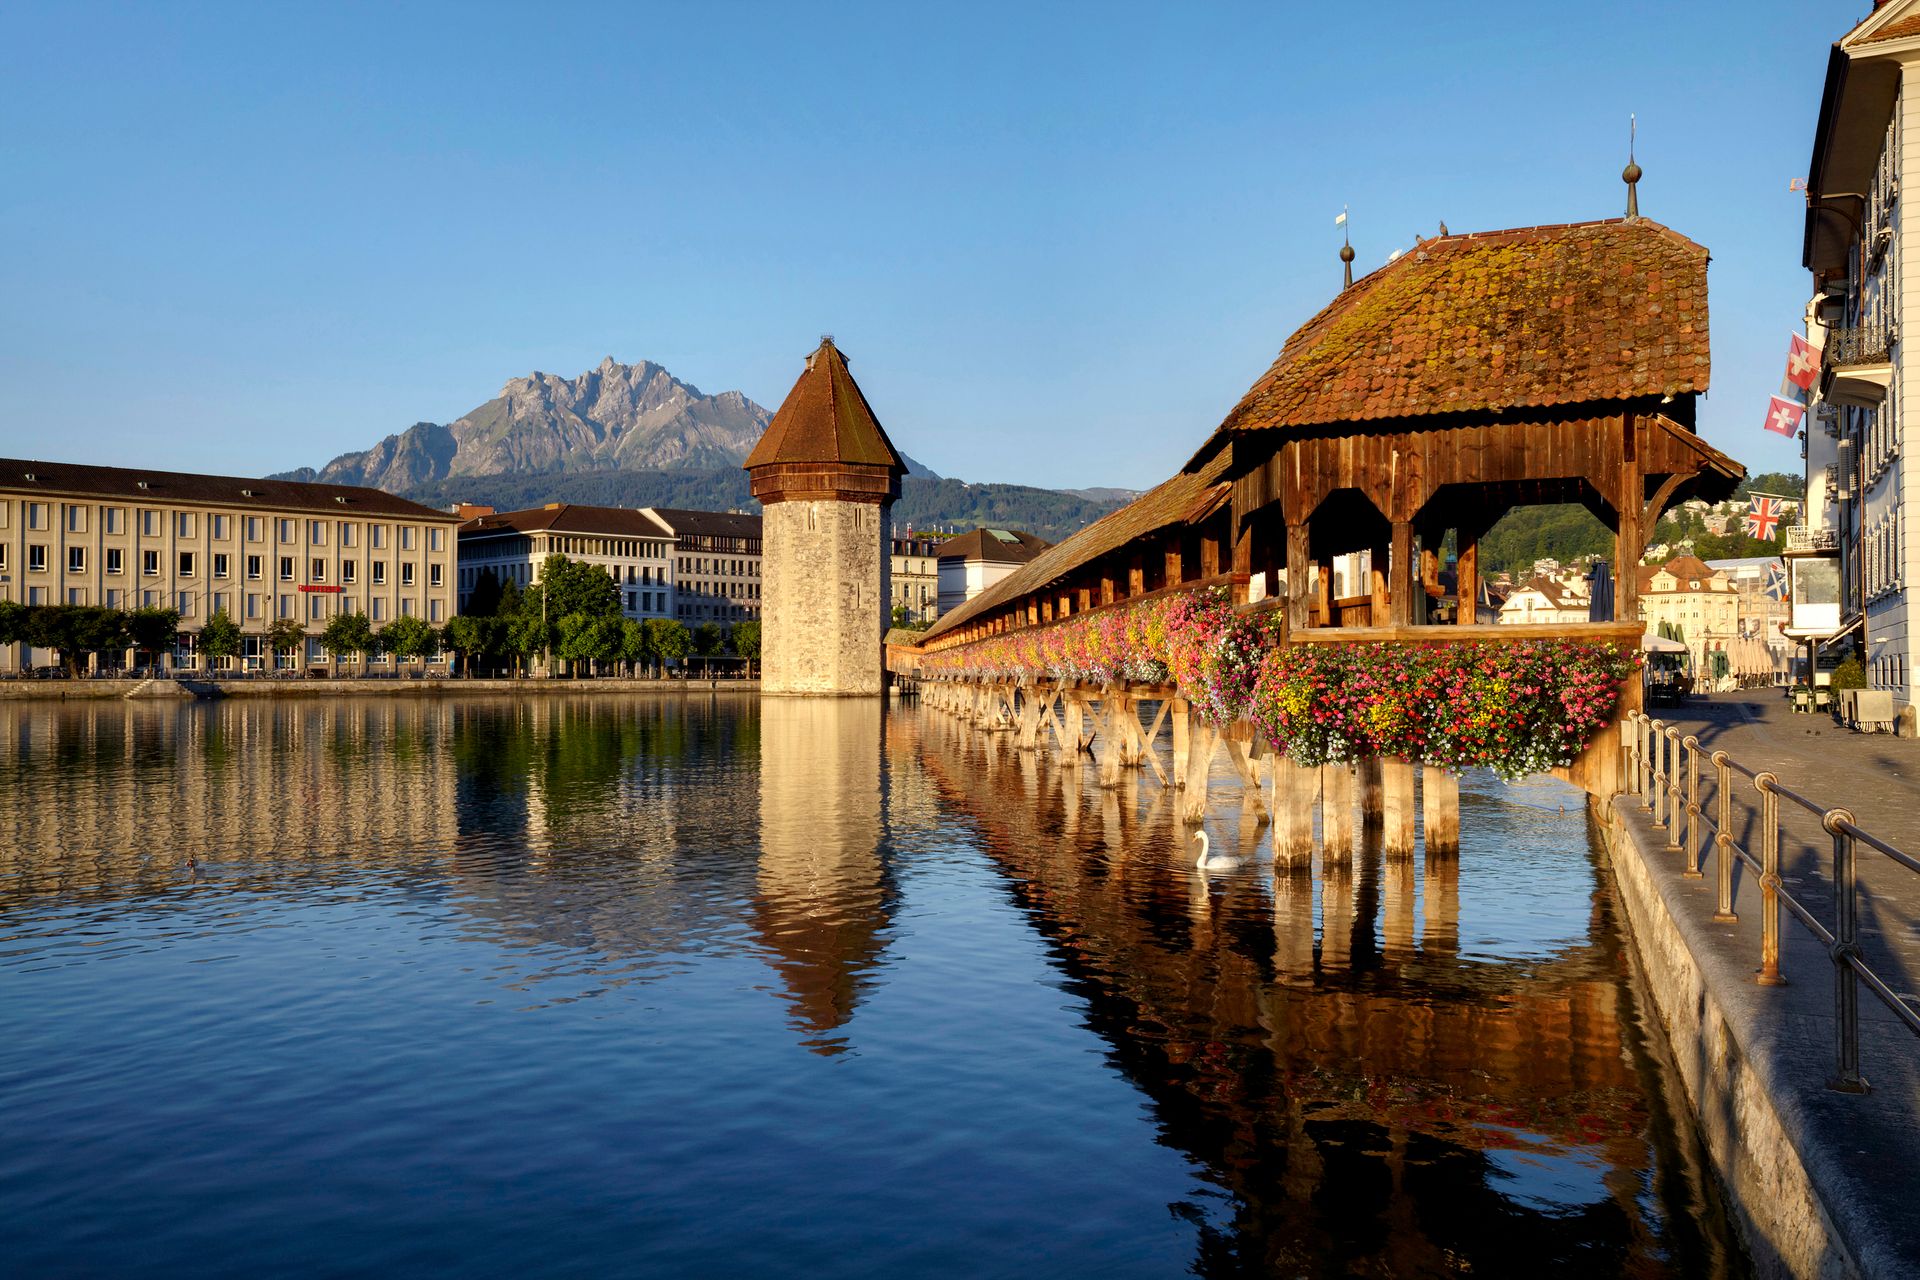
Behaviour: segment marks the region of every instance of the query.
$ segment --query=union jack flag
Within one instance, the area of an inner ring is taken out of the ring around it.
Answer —
[[[1784,601],[1788,595],[1788,578],[1784,564],[1776,560],[1769,565],[1764,587],[1765,594],[1776,601]]]
[[[1746,533],[1762,541],[1772,541],[1782,516],[1779,500],[1773,497],[1764,495],[1752,495],[1750,511],[1743,518],[1743,528]]]

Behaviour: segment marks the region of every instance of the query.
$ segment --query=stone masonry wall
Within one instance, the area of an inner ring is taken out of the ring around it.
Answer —
[[[884,691],[881,640],[890,597],[890,508],[864,503],[823,500],[794,500],[767,504],[763,513],[762,690],[766,694],[839,695],[879,695]]]

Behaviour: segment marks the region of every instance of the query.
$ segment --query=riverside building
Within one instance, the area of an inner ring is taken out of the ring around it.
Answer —
[[[305,662],[326,664],[317,639],[329,619],[341,613],[367,612],[376,630],[396,618],[412,615],[441,626],[453,615],[456,517],[370,488],[8,459],[0,459],[0,598],[25,604],[177,609],[181,618],[176,664],[198,669],[198,633],[213,613],[225,611],[243,629],[243,665],[257,668],[265,659],[264,630],[275,619],[297,619],[306,629]],[[16,670],[30,661],[23,645],[0,646],[0,670]]]
[[[1920,0],[1885,0],[1831,48],[1808,172],[1803,264],[1813,276],[1807,340],[1822,349],[1820,375],[1801,435],[1808,476],[1804,522],[1788,529],[1787,562],[1791,576],[1792,614],[1785,636],[1811,650],[1859,647],[1869,688],[1891,690],[1898,704],[1914,702],[1914,667],[1920,655],[1920,550],[1910,531],[1912,497],[1920,487],[1920,450],[1906,439],[1907,406],[1920,404],[1920,364],[1907,367],[1900,338],[1918,330],[1906,321],[1906,302],[1920,293],[1920,240],[1908,251],[1903,209],[1914,193],[1905,179],[1910,157],[1920,174]]]
[[[673,616],[691,627],[708,621],[723,624],[760,619],[762,606],[762,516],[733,512],[723,513],[664,508],[644,508],[645,512],[666,527],[674,537],[674,564],[677,589]]]
[[[477,586],[489,571],[501,585],[512,582],[522,590],[538,583],[548,556],[559,555],[604,569],[619,587],[623,615],[636,620],[676,617],[674,531],[649,511],[551,502],[542,507],[502,513],[487,507],[463,506],[459,511],[470,518],[459,527],[459,602],[465,612]]]
[[[939,555],[943,540],[937,537],[909,535],[892,539],[891,558],[891,608],[905,608],[908,623],[931,623],[939,613]]]

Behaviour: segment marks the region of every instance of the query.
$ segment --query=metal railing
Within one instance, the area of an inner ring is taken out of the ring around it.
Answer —
[[[1823,807],[1783,786],[1771,771],[1754,771],[1720,750],[1706,751],[1695,736],[1634,711],[1623,734],[1630,788],[1667,836],[1667,852],[1685,854],[1684,878],[1702,878],[1703,833],[1712,849],[1716,889],[1715,922],[1735,923],[1733,869],[1736,857],[1760,877],[1761,963],[1755,981],[1764,986],[1783,986],[1780,939],[1781,908],[1793,914],[1827,950],[1833,969],[1835,1021],[1835,1071],[1827,1086],[1839,1092],[1864,1093],[1869,1088],[1860,1073],[1858,991],[1861,982],[1910,1030],[1920,1036],[1920,1015],[1864,959],[1858,941],[1858,846],[1862,844],[1909,871],[1920,872],[1920,861],[1859,828],[1850,809]],[[1782,884],[1779,803],[1783,799],[1816,817],[1832,841],[1833,926],[1831,930]],[[1758,854],[1742,847],[1733,837],[1732,803],[1735,774],[1751,783],[1759,807]],[[1716,776],[1714,815],[1708,819],[1699,802],[1701,757],[1704,753]]]
[[[1894,337],[1892,328],[1883,318],[1852,326],[1829,330],[1822,353],[1822,362],[1829,367],[1882,363],[1887,360]]]

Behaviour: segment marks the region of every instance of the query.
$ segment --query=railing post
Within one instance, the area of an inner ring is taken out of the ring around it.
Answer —
[[[1733,909],[1731,811],[1731,769],[1728,754],[1723,750],[1716,750],[1711,757],[1717,771],[1717,829],[1715,841],[1715,854],[1718,894],[1717,908],[1712,918],[1719,923],[1737,923],[1738,917]]]
[[[1665,806],[1666,802],[1666,777],[1667,765],[1663,751],[1666,726],[1663,721],[1657,719],[1651,722],[1651,740],[1649,746],[1653,770],[1650,781],[1651,792],[1650,801],[1654,824],[1663,828],[1666,824]]]
[[[1650,795],[1652,762],[1649,756],[1650,720],[1642,714],[1637,716],[1635,737],[1637,760],[1635,791],[1642,809],[1650,808]]]
[[[1681,744],[1678,729],[1668,728],[1666,732],[1667,743],[1668,781],[1666,804],[1666,813],[1668,837],[1665,849],[1669,854],[1681,852],[1681,826],[1680,822],[1681,802]]]
[[[1684,878],[1701,878],[1698,827],[1700,812],[1698,789],[1699,778],[1698,759],[1700,745],[1695,735],[1688,735],[1684,740],[1687,764],[1687,790],[1686,865],[1682,874]]]
[[[1780,876],[1779,798],[1776,790],[1777,778],[1772,772],[1762,772],[1756,776],[1754,784],[1761,797],[1762,919],[1762,965],[1756,980],[1761,985],[1774,986],[1785,985],[1785,980],[1780,971]]]
[[[1638,712],[1630,712],[1623,724],[1621,740],[1625,766],[1623,775],[1627,780],[1626,790],[1631,794],[1638,794],[1638,735],[1639,731]]]
[[[1850,1093],[1866,1093],[1869,1087],[1859,1072],[1857,976],[1851,963],[1859,953],[1857,941],[1855,841],[1852,831],[1855,817],[1845,808],[1834,808],[1823,815],[1822,825],[1833,837],[1833,884],[1835,899],[1835,930],[1831,953],[1835,969],[1836,1074],[1828,1083],[1829,1089]]]

